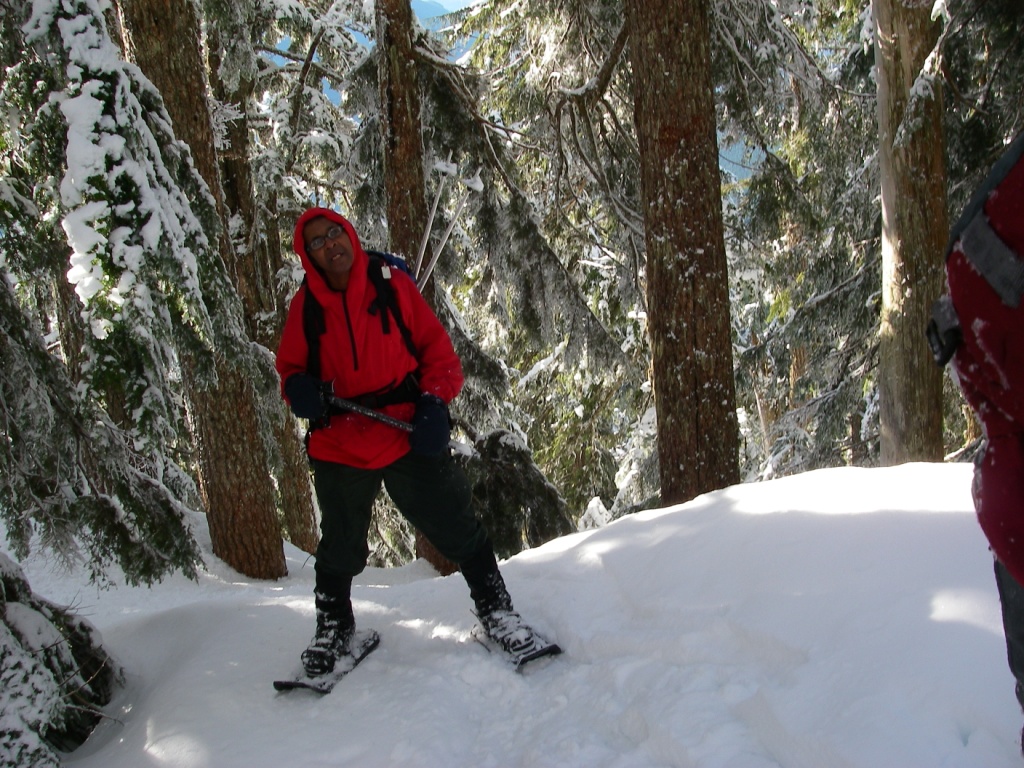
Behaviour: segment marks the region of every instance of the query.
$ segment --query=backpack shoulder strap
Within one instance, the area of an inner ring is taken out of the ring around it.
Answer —
[[[1024,157],[1024,131],[1005,149],[984,180],[972,194],[959,218],[951,230],[947,248],[947,257],[961,234],[978,214],[983,212],[984,206],[990,194],[1006,177]]]
[[[1015,308],[1019,306],[1024,290],[1024,264],[1021,260],[1021,256],[1002,240],[991,226],[981,210],[961,232],[960,238],[961,246],[967,259],[978,270],[1007,306]]]
[[[320,338],[326,330],[326,326],[323,308],[310,289],[308,283],[304,277],[301,287],[303,291],[303,328],[308,350],[307,361],[307,373],[315,378],[320,380]]]
[[[1007,306],[1018,307],[1024,290],[1024,254],[1017,253],[1013,248],[1002,240],[992,227],[985,212],[985,204],[990,195],[1017,166],[1024,161],[1024,132],[1008,146],[984,181],[973,194],[963,213],[953,228],[947,248],[947,259],[958,241],[968,260],[985,278]]]
[[[391,284],[393,267],[409,273],[408,268],[404,261],[395,256],[374,251],[366,251],[369,258],[368,276],[375,289],[377,296],[370,309],[372,314],[380,313],[383,332],[387,335],[390,331],[389,314],[393,317],[409,353],[418,359],[418,352],[412,340],[411,332],[406,325],[402,316],[395,292]]]

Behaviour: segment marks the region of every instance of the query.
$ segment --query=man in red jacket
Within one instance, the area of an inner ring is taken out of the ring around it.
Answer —
[[[513,608],[485,530],[472,511],[469,481],[449,453],[450,427],[447,406],[464,384],[461,364],[448,335],[410,277],[400,270],[384,268],[398,307],[381,300],[368,270],[382,267],[371,263],[349,221],[331,209],[313,208],[303,213],[295,225],[293,246],[306,272],[306,280],[292,300],[276,359],[285,397],[296,415],[314,424],[307,446],[321,515],[321,539],[315,556],[317,632],[301,659],[309,676],[328,674],[348,648],[355,626],[350,596],[352,579],[364,569],[368,555],[367,536],[374,501],[383,483],[399,511],[447,558],[458,563],[470,589],[482,627],[507,651],[514,652],[533,644],[533,635]],[[362,404],[414,425],[410,434],[361,414],[331,412],[324,397],[328,394]],[[318,359],[312,360],[304,320],[304,303],[313,299],[323,308]]]

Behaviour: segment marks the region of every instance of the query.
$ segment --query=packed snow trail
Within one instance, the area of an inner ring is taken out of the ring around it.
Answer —
[[[363,573],[352,592],[357,624],[379,630],[382,644],[329,696],[279,696],[267,680],[293,669],[314,628],[312,560],[289,549],[290,576],[279,582],[247,582],[212,559],[198,586],[174,577],[150,590],[123,588],[96,594],[34,559],[26,567],[35,591],[74,603],[101,630],[107,646],[129,671],[128,685],[91,741],[66,761],[76,768],[279,768],[284,765],[418,768],[548,766],[588,768],[720,767],[737,768],[1019,767],[1020,716],[1006,662],[990,556],[972,513],[968,465],[911,465],[889,469],[835,469],[717,492],[680,507],[634,515],[598,530],[572,535],[507,560],[502,569],[519,612],[540,631],[559,640],[565,655],[521,676],[472,640],[471,600],[462,577],[436,578],[424,563]]]

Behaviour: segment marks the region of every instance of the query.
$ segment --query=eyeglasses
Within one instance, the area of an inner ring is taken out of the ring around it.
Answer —
[[[311,251],[318,250],[324,246],[328,239],[334,240],[340,237],[344,232],[343,227],[336,225],[327,230],[324,236],[319,236],[307,242],[307,250]]]

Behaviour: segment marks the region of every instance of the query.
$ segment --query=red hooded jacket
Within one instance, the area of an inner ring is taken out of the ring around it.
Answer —
[[[303,325],[303,305],[307,291],[312,291],[323,308],[326,331],[320,338],[321,378],[333,384],[334,395],[348,400],[394,388],[415,370],[421,390],[449,402],[460,392],[464,380],[460,361],[448,335],[410,277],[397,269],[391,270],[391,285],[404,321],[409,330],[419,358],[412,356],[394,322],[385,335],[380,316],[369,312],[377,293],[367,274],[369,260],[350,222],[332,210],[312,207],[300,216],[294,229],[293,248],[300,258],[307,280],[292,299],[276,358],[276,366],[283,386],[290,376],[307,371],[308,348]],[[329,426],[312,431],[308,454],[313,458],[361,468],[378,468],[390,464],[409,451],[408,433],[359,414],[332,415]],[[322,216],[342,226],[351,241],[354,259],[345,291],[333,291],[306,252],[302,229],[309,220]],[[412,420],[415,403],[399,403],[383,407],[381,411],[400,420]]]
[[[1024,583],[1024,331],[1024,300],[1016,306],[1006,305],[984,276],[972,265],[958,240],[946,262],[949,292],[962,327],[963,341],[956,351],[953,362],[962,391],[982,422],[988,446],[978,459],[973,490],[978,520],[994,552],[1018,582]],[[995,235],[1017,254],[1024,254],[1024,159],[1021,159],[984,201],[984,212]]]

